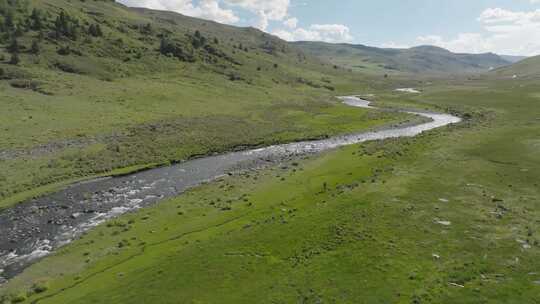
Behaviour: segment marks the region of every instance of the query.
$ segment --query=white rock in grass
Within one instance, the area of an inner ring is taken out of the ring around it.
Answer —
[[[411,93],[415,94],[422,93],[419,90],[412,88],[397,88],[399,89],[394,90],[398,92]]]
[[[449,221],[435,221],[439,224],[445,226],[450,226],[452,223]]]

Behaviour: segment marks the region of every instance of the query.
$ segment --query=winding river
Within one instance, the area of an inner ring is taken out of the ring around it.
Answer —
[[[412,137],[429,130],[460,122],[461,118],[447,114],[404,111],[404,112],[429,118],[430,122],[415,125],[334,137],[322,140],[298,142],[196,159],[168,167],[158,168],[122,177],[100,179],[73,185],[61,191],[19,204],[0,212],[0,285],[21,272],[35,261],[50,254],[56,249],[69,243],[86,231],[112,218],[156,203],[161,200],[179,195],[187,189],[215,179],[239,169],[255,169],[274,162],[303,154],[320,152],[342,146],[374,140],[401,137]],[[339,97],[346,104],[351,106],[375,109],[369,102],[354,96]]]

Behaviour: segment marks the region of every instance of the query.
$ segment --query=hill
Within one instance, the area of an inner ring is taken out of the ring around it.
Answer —
[[[540,76],[540,55],[535,57],[531,57],[518,62],[506,67],[503,67],[494,71],[492,74],[500,77],[525,78],[536,78]]]
[[[515,63],[523,60],[529,57],[524,56],[520,56],[502,55],[498,55],[502,58],[507,61],[512,62],[510,63]]]
[[[335,65],[358,71],[367,72],[385,72],[389,73],[394,72],[417,73],[460,73],[481,72],[510,64],[510,62],[493,53],[481,54],[457,54],[441,48],[432,46],[421,46],[408,49],[395,49],[371,47],[362,45],[340,44],[330,44],[322,42],[298,42],[294,44],[308,54],[315,56],[324,61],[330,62]]]
[[[187,159],[196,155],[222,152],[240,147],[322,137],[366,127],[391,120],[392,115],[382,115],[380,120],[359,119],[367,112],[360,110],[352,111],[332,99],[339,86],[348,85],[349,73],[325,65],[282,40],[252,28],[238,28],[167,12],[128,8],[113,1],[32,0],[26,1],[0,0],[0,130],[0,208],[70,182],[93,176],[125,172]]]

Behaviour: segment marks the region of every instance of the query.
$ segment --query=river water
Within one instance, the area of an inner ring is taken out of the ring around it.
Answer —
[[[412,126],[390,128],[384,130],[339,136],[321,140],[298,142],[196,159],[168,167],[158,168],[122,177],[107,178],[76,184],[58,192],[18,204],[0,212],[0,284],[13,277],[37,260],[50,254],[56,249],[69,243],[85,232],[102,223],[118,216],[156,203],[164,199],[176,196],[188,189],[240,169],[256,169],[265,165],[300,155],[319,152],[343,146],[374,140],[401,137],[412,137],[429,130],[460,122],[461,118],[448,114],[402,111],[430,119],[430,122]],[[369,102],[353,96],[339,97],[346,105],[374,109]]]

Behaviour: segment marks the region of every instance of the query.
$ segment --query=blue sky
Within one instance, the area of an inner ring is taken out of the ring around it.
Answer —
[[[158,0],[118,0],[126,5],[139,6],[176,11],[184,14],[240,26],[253,26],[288,40],[317,40],[331,42],[344,42],[389,47],[408,47],[423,44],[432,44],[447,48],[453,51],[478,53],[487,52],[516,55],[540,55],[540,0],[349,0]]]

